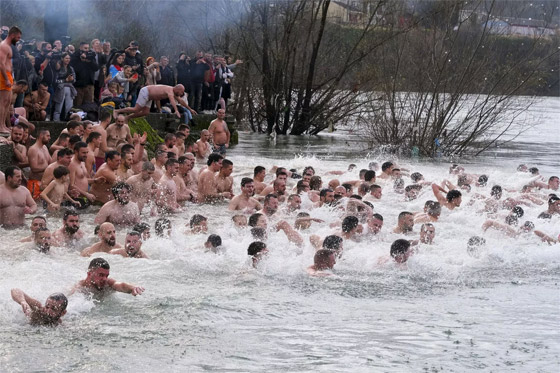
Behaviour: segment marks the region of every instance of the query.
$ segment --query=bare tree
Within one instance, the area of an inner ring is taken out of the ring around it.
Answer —
[[[416,148],[422,154],[431,156],[437,153],[461,155],[467,152],[478,154],[493,145],[507,134],[524,129],[518,121],[531,104],[532,100],[518,100],[517,96],[524,87],[535,82],[547,61],[558,58],[558,49],[543,48],[543,35],[527,39],[528,46],[525,54],[497,62],[499,56],[508,55],[506,36],[497,34],[494,14],[496,2],[480,1],[466,9],[462,1],[439,2],[436,15],[428,14],[422,17],[423,26],[397,37],[380,48],[378,56],[378,70],[379,92],[370,95],[368,110],[362,113],[363,126],[374,144],[392,144],[401,148]]]

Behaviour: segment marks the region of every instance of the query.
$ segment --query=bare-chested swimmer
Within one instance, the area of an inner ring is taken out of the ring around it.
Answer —
[[[91,294],[95,296],[101,296],[105,295],[109,292],[114,291],[126,293],[136,296],[142,294],[146,290],[142,287],[122,282],[118,282],[113,279],[109,279],[110,265],[104,258],[95,258],[90,262],[86,278],[80,281],[75,285],[70,294],[72,294],[77,291]]]
[[[37,300],[31,297],[19,289],[16,288],[11,290],[12,299],[21,306],[24,313],[29,320],[30,324],[34,325],[51,326],[55,326],[61,324],[61,317],[65,315],[68,301],[64,294],[60,293],[51,294],[47,299],[44,306]]]

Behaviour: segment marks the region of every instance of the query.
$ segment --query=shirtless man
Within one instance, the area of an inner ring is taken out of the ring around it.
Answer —
[[[28,153],[28,159],[31,171],[28,178],[27,187],[35,200],[38,199],[41,192],[40,182],[46,169],[51,162],[51,157],[47,145],[50,140],[50,132],[45,129],[41,129],[34,145],[29,148]]]
[[[53,233],[53,239],[56,244],[62,246],[72,246],[78,241],[84,238],[84,232],[80,230],[80,221],[79,214],[71,210],[66,210],[63,216],[63,223],[62,227],[57,230]]]
[[[216,152],[225,157],[226,149],[229,148],[230,136],[230,132],[228,128],[227,124],[224,119],[226,115],[225,109],[219,109],[217,112],[217,118],[211,122],[208,130],[212,138],[214,146],[213,148],[213,152]]]
[[[88,150],[88,154],[85,163],[86,170],[88,176],[92,176],[97,169],[96,162],[96,155],[101,145],[102,141],[102,135],[97,132],[91,132],[88,136],[85,142],[86,142]]]
[[[229,197],[229,193],[226,194],[218,193],[216,187],[215,173],[219,171],[222,167],[223,157],[216,153],[213,153],[209,155],[207,163],[208,167],[200,173],[198,183],[198,201],[201,203],[210,202]]]
[[[48,91],[48,83],[43,81],[39,83],[37,90],[32,92],[25,97],[24,102],[24,106],[27,112],[27,115],[30,120],[42,121],[47,118],[47,113],[46,109],[50,100],[50,94]]]
[[[434,195],[441,206],[444,206],[450,210],[452,210],[460,206],[462,201],[462,195],[460,191],[454,189],[447,192],[437,184],[433,183],[432,188]],[[446,196],[443,195],[446,193]]]
[[[208,130],[202,130],[200,135],[200,139],[196,141],[196,144],[197,148],[196,153],[195,153],[198,160],[205,160],[209,155],[212,151],[211,150],[210,143],[208,142],[210,138],[210,134]]]
[[[45,170],[41,179],[41,190],[45,189],[54,178],[53,171],[58,167],[63,166],[69,168],[74,153],[69,149],[64,148],[57,152],[56,158],[56,162],[50,164]]]
[[[27,237],[21,239],[19,242],[32,242],[34,239],[34,235],[37,230],[41,228],[46,228],[46,218],[42,216],[36,216],[32,219],[30,227],[31,235]]]
[[[254,179],[255,192],[256,194],[260,194],[267,186],[264,182],[265,177],[266,175],[266,171],[265,167],[261,166],[256,166],[254,169],[254,175],[253,179]]]
[[[274,194],[268,194],[264,199],[262,211],[261,209],[258,213],[263,214],[267,217],[269,217],[273,215],[277,212],[279,203],[278,200],[278,196]]]
[[[133,155],[131,152],[127,152],[121,151],[121,162],[117,170],[116,169],[117,180],[121,181],[125,181],[132,176],[134,176],[134,173],[131,168],[133,160]]]
[[[185,155],[179,158],[179,175],[177,175],[183,179],[186,188],[191,191],[196,195],[198,188],[198,174],[194,168],[196,160],[194,155],[191,153],[185,153]]]
[[[115,225],[134,225],[140,222],[140,213],[137,204],[133,202],[130,202],[130,196],[131,186],[123,182],[119,182],[111,188],[114,199],[104,204],[98,213],[94,220],[94,224],[101,224],[105,222],[109,222]]]
[[[0,43],[0,132],[9,132],[8,126],[9,116],[9,108],[13,94],[11,93],[14,80],[12,73],[12,45],[15,45],[21,38],[22,31],[15,26],[9,29],[8,35],[5,40]]]
[[[95,159],[96,169],[99,169],[105,160],[105,153],[109,150],[107,146],[107,132],[106,130],[109,125],[111,121],[111,113],[106,110],[102,110],[99,117],[100,123],[93,126],[92,131],[101,134],[101,142],[99,147],[95,155]]]
[[[425,223],[421,225],[420,234],[420,241],[421,243],[430,245],[432,244],[436,234],[434,225],[430,223]]]
[[[151,161],[154,165],[155,169],[154,170],[153,178],[156,183],[159,182],[159,181],[165,172],[165,171],[164,167],[168,159],[168,156],[166,151],[162,150],[157,150],[156,153],[155,158]]]
[[[241,194],[234,197],[230,202],[228,208],[231,211],[242,210],[247,213],[250,214],[262,209],[261,204],[253,197],[254,191],[254,184],[253,179],[244,177],[241,181]]]
[[[14,160],[19,167],[27,167],[28,164],[27,149],[23,140],[24,132],[23,126],[19,124],[12,126],[10,138],[9,136],[8,141],[11,141],[12,147],[13,145]]]
[[[180,207],[177,201],[178,190],[177,185],[173,178],[178,174],[179,165],[177,159],[168,159],[165,165],[166,170],[165,173],[158,182],[159,186],[157,193],[156,204],[160,212],[165,213],[174,213],[178,211]]]
[[[332,270],[336,262],[336,255],[335,251],[326,249],[320,249],[315,253],[314,258],[314,264],[307,269],[307,274],[314,276],[328,276],[332,274],[324,271]]]
[[[414,221],[413,214],[409,212],[405,211],[404,211],[399,214],[398,218],[398,222],[397,226],[393,229],[393,232],[397,234],[407,234],[412,232],[414,225]]]
[[[152,85],[144,87],[140,90],[135,107],[133,107],[115,110],[115,115],[123,113],[133,113],[126,117],[126,122],[133,118],[144,116],[149,113],[152,101],[159,101],[168,98],[172,106],[177,117],[181,118],[181,115],[177,109],[177,102],[186,107],[189,106],[180,98],[183,97],[185,88],[182,84],[179,84],[174,87],[163,85]]]
[[[174,133],[169,133],[165,136],[164,140],[164,144],[165,146],[164,150],[175,153],[176,156],[179,157],[179,150],[177,146],[176,145],[177,138]]]
[[[223,196],[226,198],[233,198],[233,178],[231,174],[233,170],[233,164],[229,159],[224,159],[222,163],[222,167],[216,177],[216,188],[218,193],[226,193],[228,194]]]
[[[0,186],[0,225],[6,228],[14,228],[22,226],[24,222],[24,218],[25,214],[34,214],[37,210],[37,206],[30,193],[25,187],[21,186],[22,178],[22,173],[21,169],[15,166],[10,166],[5,171],[5,183]]]
[[[72,294],[77,291],[91,294],[97,297],[105,295],[109,291],[114,291],[126,293],[136,296],[142,294],[145,289],[141,287],[122,282],[118,282],[113,279],[109,279],[110,267],[108,262],[102,258],[95,258],[89,264],[86,278],[80,281],[75,285],[70,294]]]
[[[101,203],[105,204],[112,198],[111,189],[117,181],[116,171],[120,165],[121,157],[117,151],[109,151],[106,155],[106,162],[97,170],[96,176],[99,181],[94,183],[91,190],[92,194],[95,196],[95,200]]]
[[[152,194],[152,190],[154,185],[154,181],[152,177],[155,169],[153,164],[147,161],[142,164],[142,171],[138,174],[131,177],[126,180],[126,183],[131,186],[132,190],[130,197],[130,200],[138,205],[139,213],[143,210],[144,205],[148,202]]]
[[[61,324],[61,317],[65,315],[68,301],[65,295],[61,293],[55,293],[50,295],[47,299],[44,306],[37,300],[29,296],[20,289],[14,288],[11,292],[12,299],[21,306],[24,313],[29,320],[31,325],[54,326]]]
[[[385,179],[383,180],[391,179],[392,177],[392,173],[394,166],[395,165],[391,162],[384,162],[381,167],[382,173],[376,177],[379,179]]]
[[[142,244],[141,233],[134,231],[132,231],[127,233],[125,240],[125,244],[124,248],[111,250],[110,254],[116,255],[120,255],[126,258],[144,258],[148,259],[148,257],[141,249]]]
[[[68,194],[74,198],[81,196],[86,197],[89,201],[94,201],[97,197],[93,194],[88,192],[89,180],[85,165],[85,161],[87,158],[88,150],[87,145],[83,142],[78,142],[74,147],[74,156],[69,166],[70,176],[70,188]]]
[[[114,225],[108,222],[106,222],[101,224],[98,234],[100,241],[89,247],[83,250],[80,255],[86,257],[88,257],[97,252],[109,253],[112,249],[121,247],[116,241],[116,233]]]
[[[435,201],[426,201],[424,208],[423,213],[417,213],[414,218],[414,221],[416,224],[421,223],[426,223],[437,222],[441,214],[441,206],[439,202]]]
[[[116,116],[115,123],[108,126],[106,130],[107,136],[107,145],[108,149],[112,150],[116,150],[118,144],[123,142],[132,143],[132,137],[129,126],[125,123],[125,116],[121,114]]]

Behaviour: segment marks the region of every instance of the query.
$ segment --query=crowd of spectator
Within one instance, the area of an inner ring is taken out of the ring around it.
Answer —
[[[117,109],[135,105],[139,90],[143,87],[154,84],[173,86],[180,84],[184,85],[189,106],[197,112],[214,113],[220,107],[225,109],[228,101],[231,97],[231,81],[234,75],[233,70],[243,61],[237,60],[231,64],[231,57],[197,51],[192,59],[186,52],[180,52],[174,67],[170,63],[170,57],[162,55],[159,59],[149,56],[145,58],[140,51],[138,42],[132,40],[124,49],[113,48],[110,41],[95,39],[74,45],[68,39],[51,42],[39,40],[28,42],[20,40],[12,47],[13,57],[13,77],[19,88],[13,90],[13,99],[14,113],[29,120],[68,120],[72,110],[97,111],[100,105],[111,101]],[[173,110],[170,106],[166,109],[167,99],[153,104],[152,111]],[[191,117],[191,112],[181,109],[186,115],[187,122]],[[4,25],[1,30],[7,29]]]

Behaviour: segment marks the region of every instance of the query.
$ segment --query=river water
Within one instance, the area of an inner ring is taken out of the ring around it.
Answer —
[[[18,305],[10,299],[9,290],[17,286],[43,302],[49,293],[69,290],[74,283],[84,278],[89,260],[78,256],[77,250],[52,247],[50,255],[41,255],[15,240],[27,234],[27,229],[2,233],[3,242],[0,246],[0,372],[80,371],[193,372],[204,371],[277,372],[475,371],[497,371],[556,372],[560,369],[560,244],[549,246],[530,236],[511,240],[496,232],[485,233],[487,244],[476,258],[466,254],[466,242],[471,235],[480,234],[484,217],[476,213],[478,205],[442,213],[433,246],[422,246],[404,269],[390,264],[378,265],[379,258],[387,257],[398,212],[405,210],[420,211],[424,202],[434,196],[425,190],[417,201],[406,203],[387,186],[382,200],[374,208],[386,218],[382,236],[357,242],[345,241],[345,251],[330,278],[309,278],[304,269],[312,263],[313,250],[308,244],[302,249],[292,246],[283,235],[271,231],[268,243],[270,254],[257,271],[249,268],[245,251],[252,240],[247,233],[234,229],[223,206],[188,206],[185,212],[172,218],[174,228],[170,238],[152,238],[143,245],[150,260],[137,260],[103,255],[111,264],[111,278],[144,286],[147,290],[139,297],[116,293],[100,303],[76,294],[72,297],[62,326],[57,328],[29,327]],[[388,156],[365,152],[363,140],[350,133],[325,134],[318,137],[276,138],[276,144],[266,137],[242,132],[239,145],[228,154],[234,163],[235,192],[241,177],[251,174],[254,165],[282,165],[300,170],[311,164],[319,174],[334,170],[345,170],[351,161],[364,169],[371,160],[384,161]],[[482,193],[495,184],[519,189],[530,176],[514,172],[520,162],[538,166],[543,175],[560,174],[559,99],[541,101],[532,113],[540,118],[536,126],[515,141],[474,160],[463,160],[468,171],[490,174],[489,186]],[[206,235],[184,235],[185,224],[195,212],[209,216],[209,231],[221,234],[226,251],[221,254],[205,253],[202,248]],[[423,173],[428,180],[440,181],[447,175],[448,161],[400,160],[401,165]],[[557,237],[560,231],[558,216],[548,223],[535,220],[544,207],[526,207],[524,219],[535,221],[537,228]],[[329,235],[327,224],[338,218],[326,209],[314,209],[311,215],[326,220],[303,234]],[[82,227],[92,241],[93,213],[83,216]],[[59,227],[59,219],[51,218],[48,225],[53,230]],[[340,179],[356,179],[356,174],[344,174]],[[125,231],[119,231],[118,241],[122,243]],[[154,218],[144,217],[153,226]]]

